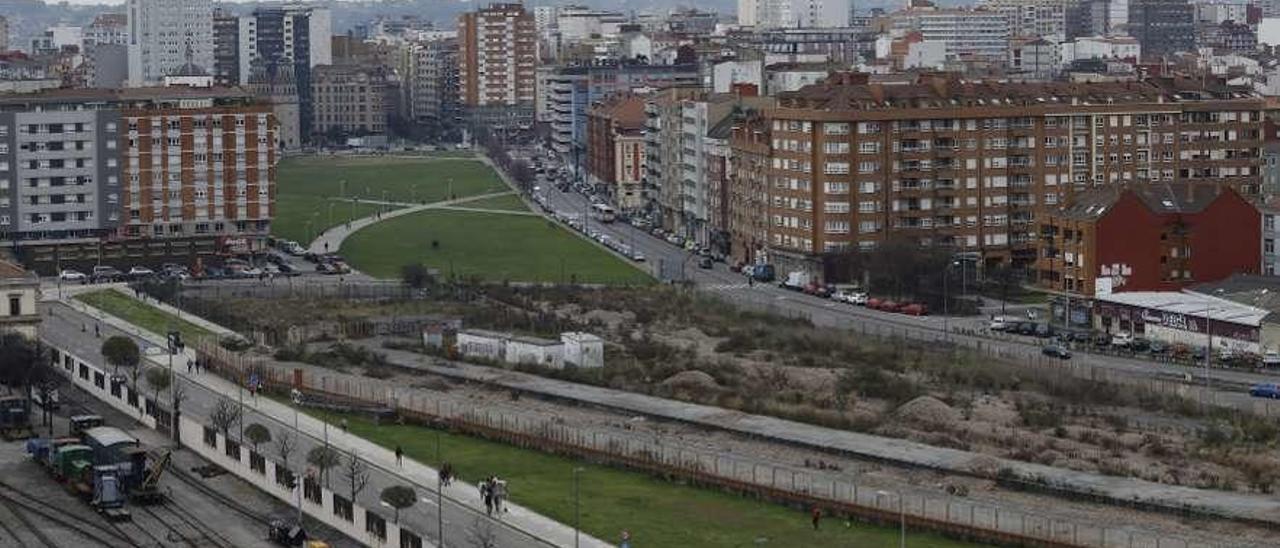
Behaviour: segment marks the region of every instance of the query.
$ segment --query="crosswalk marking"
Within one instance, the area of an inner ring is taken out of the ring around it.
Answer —
[[[701,286],[701,289],[709,291],[730,291],[744,289],[751,286],[747,283],[729,284],[725,284],[710,284]]]

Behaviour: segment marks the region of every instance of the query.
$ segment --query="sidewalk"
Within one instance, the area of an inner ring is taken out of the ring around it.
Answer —
[[[441,209],[460,204],[483,199],[509,195],[512,191],[503,191],[479,195],[469,196],[426,204],[418,204],[354,220],[348,223],[332,227],[322,233],[308,246],[308,250],[313,253],[338,252],[346,238],[358,230],[385,220],[401,216],[434,209]],[[361,200],[366,203],[379,203],[396,204],[393,202],[382,202]]]
[[[437,470],[406,457],[402,466],[396,465],[394,452],[359,437],[328,426],[326,422],[299,412],[296,417],[299,431],[314,439],[327,439],[330,445],[343,452],[355,452],[372,465],[397,477],[405,483],[422,486],[434,494]],[[502,514],[501,521],[532,536],[557,546],[574,546],[575,533],[572,527],[549,519],[514,503],[506,503],[509,512]],[[163,336],[143,330],[121,319],[103,313],[73,299],[65,302],[71,308],[99,319],[104,323],[126,332],[133,333],[152,344],[162,347],[166,344]],[[220,394],[235,397],[240,389],[232,382],[208,373],[188,373],[182,368],[174,367],[173,372],[184,380]],[[482,502],[474,485],[457,482],[445,487],[444,495],[453,505],[464,506],[481,513],[485,512]],[[281,423],[293,423],[295,416],[293,408],[269,398],[244,399],[246,406]],[[594,547],[606,547],[610,544],[583,533],[581,537],[581,546]],[[174,308],[148,300],[148,303],[172,313]],[[194,349],[187,348],[184,358],[195,359]],[[161,356],[149,355],[148,359],[160,364]],[[183,315],[184,319],[192,322],[192,315]],[[216,325],[219,333],[229,331]],[[214,325],[204,321],[201,325]]]

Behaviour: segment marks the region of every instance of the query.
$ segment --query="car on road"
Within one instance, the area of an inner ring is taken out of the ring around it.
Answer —
[[[73,282],[84,282],[88,277],[86,274],[72,269],[65,269],[60,273],[59,277],[62,281]]]
[[[1280,399],[1280,385],[1273,383],[1260,383],[1252,386],[1249,391],[1250,396],[1259,398]]]
[[[1110,344],[1113,346],[1121,348],[1128,348],[1134,341],[1134,337],[1130,332],[1121,331],[1112,336]]]
[[[133,266],[128,273],[128,276],[133,279],[138,279],[151,277],[155,275],[155,272],[149,268],[141,266]]]
[[[92,272],[92,279],[96,281],[115,281],[121,279],[124,275],[120,270],[114,267],[99,265],[100,266],[95,266]]]
[[[1014,324],[1006,318],[1002,316],[995,316],[988,324],[988,329],[995,331],[1005,331],[1010,329]]]
[[[1056,344],[1052,344],[1042,347],[1042,353],[1044,355],[1065,360],[1071,358],[1071,353],[1063,346]]]
[[[1280,352],[1274,351],[1266,351],[1261,358],[1261,365],[1264,367],[1280,367]]]
[[[285,276],[297,276],[301,274],[301,271],[296,267],[291,264],[287,263],[283,263],[277,266],[279,273]]]
[[[702,269],[708,269],[708,270],[713,268],[713,260],[709,257],[701,257],[698,262],[698,267]]]
[[[640,252],[636,251],[631,255],[631,259],[636,262],[645,262],[646,258],[644,254]]]

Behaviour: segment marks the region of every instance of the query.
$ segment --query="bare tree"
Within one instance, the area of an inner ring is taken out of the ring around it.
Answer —
[[[290,457],[296,448],[296,445],[290,432],[284,431],[275,439],[277,452],[281,463],[287,470]]]
[[[317,446],[310,451],[307,456],[307,462],[319,470],[326,487],[329,485],[329,470],[341,463],[340,453],[333,449],[327,446]]]
[[[224,438],[229,436],[229,430],[239,422],[241,418],[241,412],[239,406],[222,397],[218,402],[210,416],[210,420],[215,428],[223,433]]]
[[[367,486],[369,479],[369,472],[368,467],[359,457],[357,452],[353,451],[345,461],[343,469],[344,475],[348,479],[350,490],[350,500],[354,502],[358,494]]]

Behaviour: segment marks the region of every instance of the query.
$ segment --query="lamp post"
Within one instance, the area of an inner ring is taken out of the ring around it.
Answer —
[[[575,536],[574,543],[575,548],[580,548],[580,473],[585,470],[581,467],[575,467],[573,470],[573,479],[574,501],[575,510],[574,527]]]
[[[444,548],[443,525],[443,476],[437,473],[437,515],[438,519],[437,527],[439,548]],[[444,463],[440,460],[441,452],[441,433],[439,429],[435,430],[436,451],[436,465],[442,467]]]

